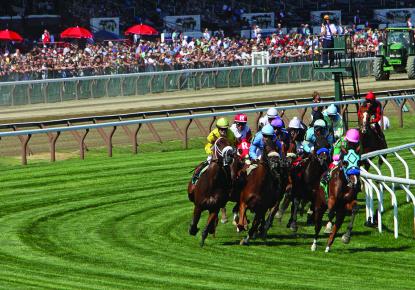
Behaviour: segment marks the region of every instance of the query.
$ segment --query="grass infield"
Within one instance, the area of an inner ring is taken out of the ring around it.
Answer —
[[[415,247],[413,229],[413,206],[405,201],[405,195],[397,190],[399,209],[399,237],[396,241],[393,236],[393,219],[389,196],[385,191],[384,233],[379,234],[377,230],[363,227],[365,217],[363,193],[359,195],[361,208],[357,217],[350,245],[344,245],[338,237],[329,254],[323,253],[327,236],[322,233],[317,252],[310,252],[313,228],[304,226],[305,216],[300,218],[300,227],[297,236],[284,227],[289,216],[284,217],[282,224],[275,223],[266,241],[256,240],[247,247],[238,245],[242,236],[236,233],[232,224],[219,225],[216,238],[208,237],[204,248],[199,248],[200,234],[194,238],[187,233],[193,207],[187,199],[186,186],[192,169],[204,156],[201,139],[194,139],[188,151],[180,150],[181,142],[169,142],[162,145],[145,144],[140,147],[141,154],[131,156],[129,148],[115,148],[113,158],[106,158],[105,149],[91,150],[84,161],[73,158],[53,163],[43,160],[31,160],[28,166],[20,166],[18,158],[0,158],[2,168],[0,198],[0,288],[5,289],[263,289],[343,289],[414,288],[415,284]],[[397,120],[392,118],[393,129],[386,132],[389,146],[413,142],[415,119],[408,116],[403,129],[397,128]],[[415,158],[407,152],[403,155],[410,161],[411,177],[415,179]],[[403,168],[395,157],[389,156],[402,177]],[[199,226],[203,228],[207,216],[205,212]],[[344,232],[346,223],[339,232]]]

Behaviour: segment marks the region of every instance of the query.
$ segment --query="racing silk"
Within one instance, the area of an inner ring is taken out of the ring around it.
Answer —
[[[382,116],[382,109],[381,105],[379,101],[375,101],[371,106],[369,111],[368,112],[370,115],[370,123],[377,123],[381,120]],[[362,117],[362,113],[359,107],[358,116],[360,120]]]
[[[307,129],[305,139],[302,143],[304,151],[308,153],[310,153],[314,148],[316,140],[315,132],[314,131],[314,127],[311,127]],[[334,142],[333,136],[329,134],[328,135],[326,132],[325,137],[328,143],[332,146]]]
[[[359,167],[360,155],[359,155],[352,149],[350,149],[343,159],[346,163],[347,161],[347,166],[345,169],[346,174],[352,174],[351,170],[359,170]]]
[[[235,145],[238,145],[244,140],[250,141],[252,137],[252,135],[251,130],[247,124],[244,127],[241,131],[239,131],[236,124],[235,123],[231,125],[230,129],[233,133],[236,139],[237,139],[236,143],[238,143]]]
[[[216,128],[208,135],[207,139],[207,143],[205,146],[205,150],[206,154],[210,155],[213,153],[212,148],[215,142],[220,136],[220,134],[218,128]],[[227,135],[226,137],[230,143],[231,147],[235,147],[235,141],[236,143],[235,137],[232,131],[228,129],[227,131]]]
[[[337,140],[342,136],[344,132],[343,121],[342,117],[337,113],[335,118],[334,121],[328,116],[326,111],[323,111],[324,121],[325,119],[329,132],[329,134],[333,134],[335,140]]]
[[[261,132],[257,132],[253,140],[249,149],[249,157],[254,160],[258,159],[261,155],[265,145],[263,140],[263,136]],[[276,141],[276,136],[273,136],[273,140],[275,140],[278,149],[278,153],[280,154],[281,157],[281,144],[277,139]]]
[[[338,139],[334,145],[333,154],[333,156],[340,155],[342,151],[342,147],[343,148],[347,150],[348,150],[347,145],[347,141],[346,141],[344,136],[343,136],[339,139]]]

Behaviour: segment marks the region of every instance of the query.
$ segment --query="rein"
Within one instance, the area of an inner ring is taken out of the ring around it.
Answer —
[[[228,165],[230,161],[225,159],[228,159],[223,157],[227,155],[230,150],[232,153],[233,149],[230,145],[226,146],[221,150],[217,144],[219,140],[224,139],[222,136],[215,141],[213,148],[214,153],[214,157],[217,159],[219,159],[218,154],[223,160],[223,164],[224,166]]]

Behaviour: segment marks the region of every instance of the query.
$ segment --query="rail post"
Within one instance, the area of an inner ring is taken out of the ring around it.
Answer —
[[[79,144],[80,152],[80,157],[83,161],[85,157],[85,150],[87,149],[84,140],[85,142],[86,137],[89,132],[89,129],[87,129],[86,128],[85,133],[82,134],[79,139],[77,139]]]
[[[22,165],[27,165],[27,150],[29,141],[31,138],[32,134],[29,134],[25,137],[22,136],[21,143],[22,145],[21,149]]]

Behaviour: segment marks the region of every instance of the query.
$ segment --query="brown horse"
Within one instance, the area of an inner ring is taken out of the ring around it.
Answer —
[[[370,124],[370,115],[368,106],[361,106],[359,109],[360,114],[359,123],[359,127],[361,135],[362,153],[366,153],[387,148],[387,144],[384,138],[383,133],[377,131],[382,129],[376,124]],[[384,162],[379,157],[378,164],[380,165]],[[365,164],[366,169],[368,169],[369,165]]]
[[[331,178],[328,184],[328,193],[329,195],[327,204],[329,213],[329,222],[326,229],[331,230],[327,243],[325,252],[329,252],[337,233],[343,222],[347,212],[351,212],[351,218],[346,232],[342,237],[342,241],[346,244],[350,242],[351,234],[355,217],[358,210],[357,201],[357,189],[359,186],[359,181],[358,170],[352,170],[345,173],[343,168],[344,164],[341,161],[337,168],[332,171]],[[316,247],[318,234],[317,229],[317,223],[318,225],[318,232],[321,228],[321,215],[316,220],[316,233],[310,250],[315,251]],[[336,216],[336,220],[333,227],[331,221]],[[323,191],[321,187],[319,191]]]
[[[246,214],[246,210],[249,209],[255,214],[251,227],[248,232],[248,236],[241,240],[241,245],[248,245],[251,238],[259,232],[262,235],[265,222],[265,215],[268,210],[271,209],[280,198],[281,190],[281,162],[275,142],[267,138],[265,141],[265,147],[262,154],[261,159],[257,164],[257,166],[247,177],[247,182],[241,193],[240,200],[238,227],[240,231],[244,230],[244,218]]]
[[[193,184],[191,179],[188,185],[188,197],[194,204],[193,218],[190,225],[189,232],[190,235],[196,235],[198,231],[197,225],[200,219],[201,213],[206,210],[209,211],[209,215],[207,223],[202,233],[201,247],[203,246],[208,234],[214,234],[217,226],[219,210],[225,206],[228,200],[230,191],[232,186],[233,175],[236,173],[230,168],[235,158],[235,153],[228,140],[220,136],[216,141],[213,147],[213,154],[212,159],[207,169],[200,177],[196,184]]]

